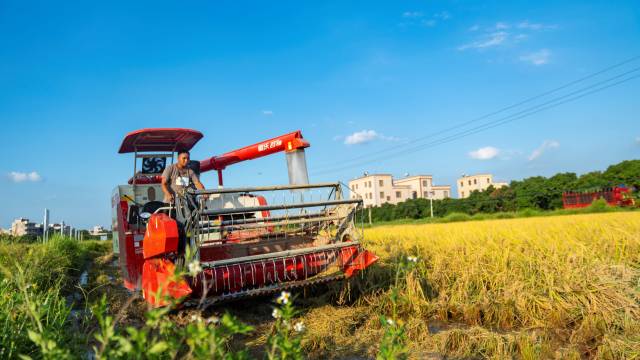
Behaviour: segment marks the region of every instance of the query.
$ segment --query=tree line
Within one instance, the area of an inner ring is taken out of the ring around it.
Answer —
[[[463,213],[471,215],[482,213],[511,212],[527,209],[544,210],[553,210],[562,208],[562,193],[568,191],[590,191],[623,184],[635,190],[640,189],[640,160],[628,160],[610,166],[604,171],[594,171],[578,176],[574,173],[568,172],[556,174],[550,177],[539,176],[531,177],[519,181],[513,180],[508,186],[497,189],[492,186],[483,191],[473,191],[468,198],[460,199],[449,198],[433,201],[433,210],[434,216],[441,217],[453,213]],[[396,205],[386,203],[379,207],[371,208],[371,215],[372,221],[387,221],[401,219],[418,219],[430,216],[430,202],[427,198],[410,199]]]

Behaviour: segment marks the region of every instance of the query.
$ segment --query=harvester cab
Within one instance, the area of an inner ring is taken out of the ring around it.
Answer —
[[[218,184],[216,188],[197,190],[190,189],[176,196],[173,203],[163,203],[162,171],[174,161],[177,152],[190,150],[203,136],[200,132],[188,129],[144,129],[127,134],[118,152],[134,154],[134,172],[127,184],[115,187],[112,198],[112,220],[114,253],[118,254],[124,286],[133,291],[141,291],[145,299],[154,306],[163,306],[172,302],[205,305],[341,279],[352,275],[376,262],[378,258],[361,247],[362,229],[355,224],[362,219],[362,200],[358,198],[344,199],[340,183],[309,184],[304,149],[310,146],[299,131],[287,134],[201,161],[191,161],[188,166],[198,175],[216,169]],[[227,166],[243,161],[285,151],[290,184],[283,185],[236,188],[223,187],[223,171]],[[186,270],[179,273],[188,275],[175,276],[177,267]]]

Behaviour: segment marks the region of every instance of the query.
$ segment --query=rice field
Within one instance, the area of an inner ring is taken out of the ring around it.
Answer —
[[[257,298],[213,307],[203,311],[196,309],[150,311],[139,297],[133,297],[122,287],[117,266],[107,244],[60,239],[47,245],[0,244],[0,320],[6,330],[0,338],[0,358],[18,358],[23,354],[38,358],[113,358],[115,353],[100,351],[99,341],[109,332],[112,339],[108,349],[122,351],[121,344],[136,344],[119,358],[135,354],[141,358],[211,358],[208,348],[215,343],[221,357],[243,352],[252,358],[265,358],[275,339],[289,342],[279,347],[311,359],[394,359],[403,354],[412,359],[640,359],[640,212],[605,213],[430,224],[376,226],[365,230],[365,246],[381,257],[378,263],[346,282],[334,283],[293,293],[295,311],[290,323],[303,324],[304,330],[291,339],[278,338],[284,320],[273,320],[275,303],[268,298]],[[206,323],[201,319],[224,318],[228,312],[240,321],[226,328]],[[75,284],[82,269],[88,272],[88,283],[82,287]],[[106,313],[117,317],[115,328],[104,328]],[[149,348],[165,350],[151,355]],[[102,302],[104,309],[94,306]]]
[[[302,344],[312,358],[342,358],[347,354],[374,355],[384,331],[378,316],[396,311],[398,320],[404,326],[409,358],[513,358],[532,359],[547,358],[570,359],[588,358],[609,359],[640,359],[640,213],[629,212],[438,224],[383,226],[366,229],[366,247],[381,257],[380,262],[363,276],[354,279],[336,297],[332,303],[309,308],[304,317],[308,332]],[[405,263],[408,256],[418,256],[417,264],[396,280],[398,264]],[[398,290],[398,301],[391,301],[392,287]]]

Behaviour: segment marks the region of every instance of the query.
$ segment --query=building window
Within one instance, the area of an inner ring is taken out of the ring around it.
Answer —
[[[462,187],[464,186],[464,182],[462,180],[460,183],[461,188]]]
[[[465,195],[464,191],[461,192],[461,197],[464,197]]]
[[[428,198],[428,192],[426,191],[424,191],[424,195],[423,193],[424,198]]]
[[[427,188],[428,184],[427,180],[423,180],[422,183],[425,188],[426,186]]]
[[[487,178],[487,184],[490,184],[490,180],[491,179]]]
[[[474,179],[474,184],[477,184],[477,179]]]
[[[372,187],[372,185],[371,181],[368,181],[368,186],[371,187]]]
[[[471,185],[471,180],[468,180],[468,184]]]
[[[401,195],[401,191],[396,191],[396,198],[398,198],[398,199],[402,197]]]
[[[388,201],[390,201],[390,196],[387,196],[386,199]]]
[[[379,185],[380,187],[384,186],[384,184],[383,180],[379,180]]]
[[[380,192],[380,198],[383,199],[384,199],[385,195],[384,197],[384,192]]]
[[[369,199],[373,199],[372,193],[369,193]]]
[[[412,199],[416,199],[417,197],[417,193],[418,192],[414,191],[412,193]]]
[[[449,192],[448,191],[444,191],[444,197],[447,198],[449,197]]]

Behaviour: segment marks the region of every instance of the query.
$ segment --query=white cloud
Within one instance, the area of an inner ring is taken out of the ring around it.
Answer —
[[[494,47],[509,45],[514,45],[529,39],[533,33],[548,30],[556,29],[557,25],[552,25],[537,23],[533,23],[528,21],[514,22],[504,22],[500,21],[492,25],[481,27],[478,25],[474,25],[467,30],[477,33],[475,41],[459,46],[458,50],[476,49],[481,50]],[[546,49],[541,53],[537,53],[524,55],[521,60],[530,62],[536,65],[541,65],[547,63],[550,52]],[[532,56],[537,54],[537,57]]]
[[[443,11],[429,15],[426,14],[420,11],[406,11],[401,15],[405,20],[398,24],[400,27],[416,26],[433,27],[437,25],[439,21],[443,22],[448,20],[451,18],[451,14],[447,11]]]
[[[8,174],[9,179],[14,182],[16,183],[27,182],[37,182],[43,179],[41,177],[37,172],[33,171],[29,173],[19,172],[13,171]]]
[[[451,18],[451,14],[446,11],[441,11],[443,12],[436,13],[432,16],[435,18],[443,20],[447,20]]]
[[[495,158],[500,152],[500,150],[496,148],[491,146],[486,146],[488,147],[483,147],[473,151],[469,152],[468,154],[472,159],[485,160],[489,160]]]
[[[531,23],[528,21],[522,21],[524,22],[520,22],[517,26],[519,29],[523,29],[535,31],[544,30],[552,30],[557,28],[557,25],[549,25],[538,23]]]
[[[528,158],[529,162],[535,160],[544,154],[547,150],[557,148],[560,146],[559,142],[554,140],[545,140],[542,145],[534,150]]]
[[[406,11],[401,15],[405,18],[418,18],[423,16],[425,15],[421,12],[417,11]]]
[[[262,114],[268,116],[273,115],[273,111],[271,110],[262,110]]]
[[[348,145],[353,145],[366,143],[374,140],[378,138],[379,134],[374,130],[361,130],[363,131],[356,132],[346,137],[344,143]]]
[[[367,143],[375,140],[398,141],[399,139],[395,137],[390,136],[386,136],[377,132],[374,130],[362,130],[354,133],[345,137],[344,144],[349,145],[354,145]],[[336,140],[343,138],[340,136],[337,136],[333,139]]]
[[[458,47],[458,50],[475,49],[483,49],[498,46],[504,43],[509,37],[509,33],[503,31],[494,32],[489,34],[481,39],[468,44],[463,45]]]
[[[541,50],[531,53],[520,56],[520,60],[531,64],[537,66],[544,65],[550,62],[551,52],[547,49],[541,49]]]

